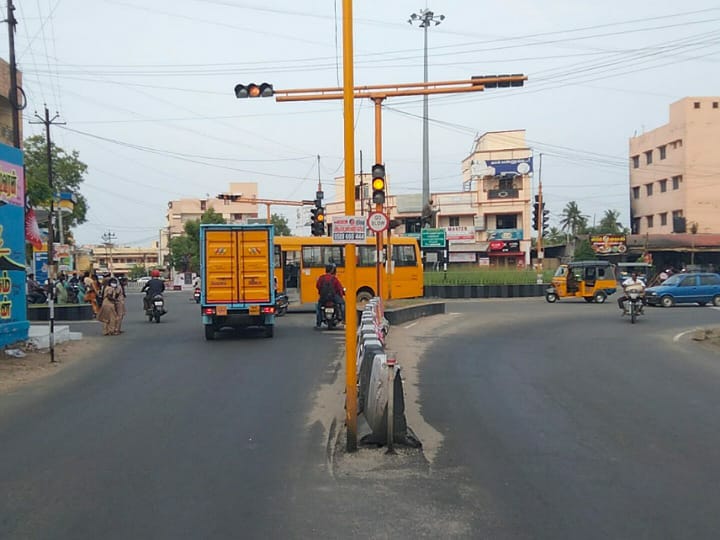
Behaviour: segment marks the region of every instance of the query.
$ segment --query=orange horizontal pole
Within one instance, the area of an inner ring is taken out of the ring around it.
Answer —
[[[486,88],[482,85],[474,85],[472,86],[437,88],[394,90],[383,92],[355,92],[354,97],[359,98],[384,99],[390,97],[401,97],[421,95],[451,94],[483,91]],[[342,99],[342,93],[336,94],[310,94],[287,96],[276,96],[276,102],[306,101],[325,100],[333,100]]]
[[[235,202],[249,204],[266,204],[290,206],[301,206],[310,205],[314,204],[314,201],[306,200],[299,201],[281,200],[268,199],[248,198],[237,198],[231,202]]]
[[[366,85],[355,86],[353,91],[384,90],[394,90],[402,88],[431,88],[441,86],[454,86],[466,84],[479,85],[490,82],[518,82],[528,80],[527,76],[518,74],[517,75],[478,77],[474,79],[468,79],[445,81],[425,82],[390,84]],[[274,90],[274,94],[309,94],[314,93],[337,92],[342,93],[343,88],[339,87],[320,87],[316,88]]]

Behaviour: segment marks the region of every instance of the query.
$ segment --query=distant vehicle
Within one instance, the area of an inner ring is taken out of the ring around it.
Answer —
[[[720,307],[720,275],[713,273],[682,273],[673,275],[658,286],[651,287],[646,290],[646,302],[651,305],[659,305],[665,307],[671,307],[676,304],[685,303],[696,303],[703,307],[710,302],[715,306]]]
[[[606,261],[576,261],[565,265],[561,265],[557,270],[545,294],[546,302],[553,303],[562,298],[573,297],[578,298],[582,297],[587,302],[604,303],[608,295],[616,292],[617,284],[613,265]]]
[[[145,286],[150,279],[153,279],[149,276],[144,276],[137,279],[137,283],[141,288]]]
[[[655,274],[651,264],[643,262],[621,262],[617,264],[617,280],[621,283],[631,276],[633,272],[637,273],[639,279],[640,279],[647,284],[652,284],[655,278]]]

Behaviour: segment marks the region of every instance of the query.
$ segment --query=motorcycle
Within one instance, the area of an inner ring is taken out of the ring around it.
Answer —
[[[631,324],[635,323],[637,318],[644,313],[643,304],[643,292],[636,289],[628,288],[626,291],[626,296],[627,298],[623,303],[624,308],[623,315],[630,315]]]
[[[194,290],[193,296],[194,300],[196,303],[200,303],[201,293],[201,291],[199,287],[196,287]]]
[[[154,322],[159,323],[161,316],[167,313],[164,307],[164,299],[161,294],[157,294],[150,300],[149,305],[146,309],[145,313],[148,318],[148,322]]]
[[[287,294],[283,292],[276,291],[276,316],[282,316],[288,313],[288,309],[289,299]]]
[[[334,301],[330,300],[325,302],[321,306],[321,324],[325,324],[328,329],[334,329],[338,324],[342,323],[342,319],[341,314]]]

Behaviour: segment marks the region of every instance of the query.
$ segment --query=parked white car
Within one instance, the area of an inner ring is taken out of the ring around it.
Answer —
[[[150,276],[144,276],[137,279],[137,283],[140,288],[144,287],[147,283],[148,281],[152,279]]]

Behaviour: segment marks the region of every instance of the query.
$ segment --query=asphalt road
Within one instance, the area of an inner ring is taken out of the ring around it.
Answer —
[[[438,439],[427,438],[425,455],[409,452],[392,457],[370,448],[351,456],[333,450],[337,432],[331,429],[332,418],[342,415],[341,332],[312,332],[313,314],[295,314],[279,319],[274,340],[250,333],[204,342],[197,305],[188,301],[189,293],[168,294],[169,315],[158,325],[143,320],[132,295],[124,335],[108,338],[104,355],[76,364],[52,378],[0,397],[0,538],[104,539],[133,538],[713,538],[720,529],[720,423],[720,355],[692,344],[673,342],[674,334],[700,324],[720,324],[720,311],[710,308],[651,309],[635,326],[619,317],[614,306],[567,302],[550,305],[539,299],[464,301],[448,303],[449,313],[393,329],[389,338],[407,372],[408,395],[417,396],[419,408],[409,401],[420,434],[435,429]],[[81,325],[85,334],[99,334],[98,324]]]

